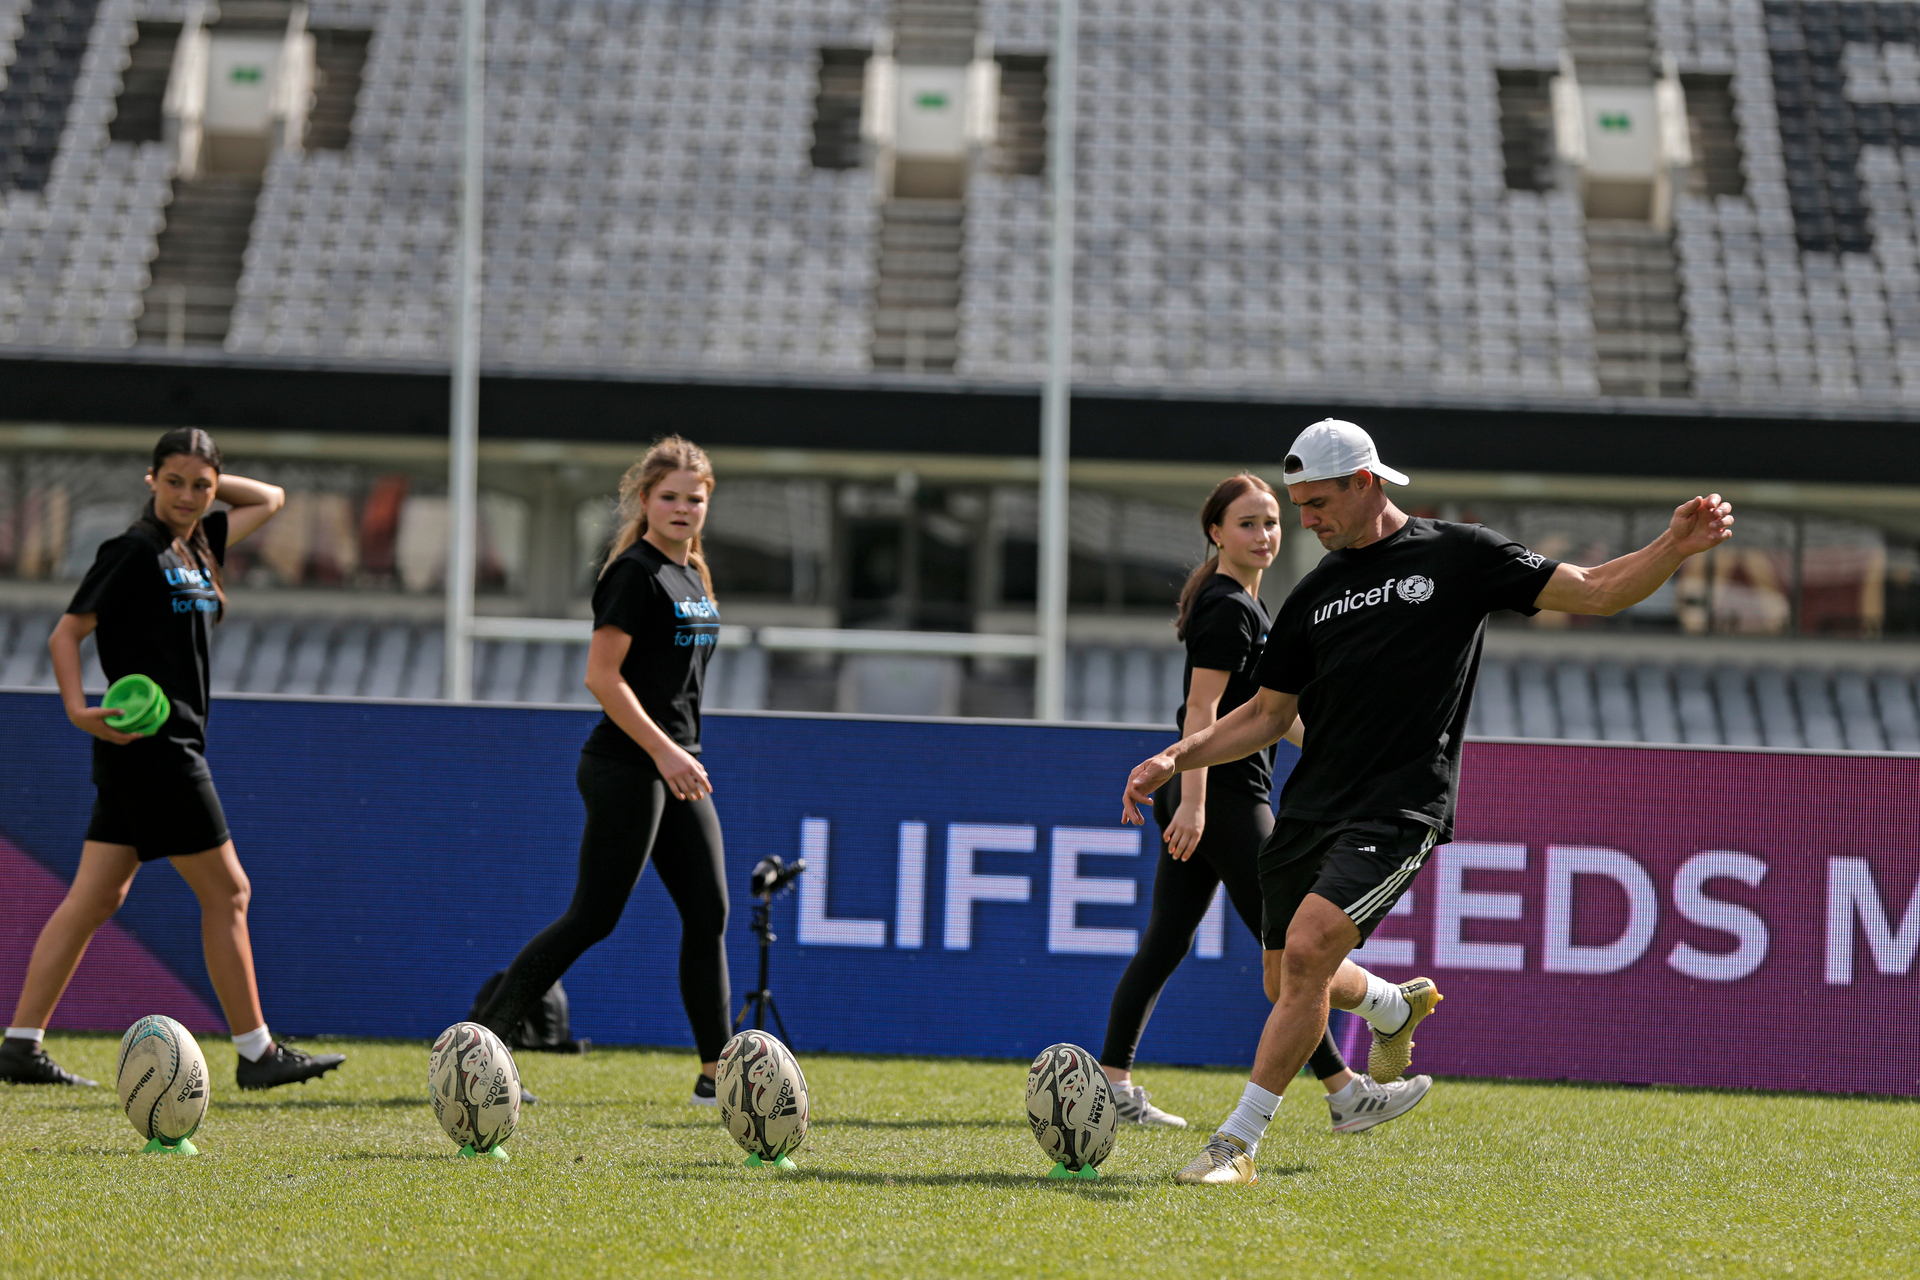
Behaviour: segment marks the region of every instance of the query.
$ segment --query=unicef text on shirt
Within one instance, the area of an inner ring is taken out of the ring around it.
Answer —
[[[1354,609],[1377,605],[1391,600],[1397,583],[1399,597],[1408,603],[1417,604],[1431,599],[1436,586],[1432,579],[1423,575],[1415,575],[1403,580],[1389,578],[1379,587],[1362,592],[1356,591],[1323,605],[1315,612],[1313,620],[1316,624],[1330,617],[1347,613]]]
[[[703,597],[698,601],[679,601],[674,604],[675,616],[683,618],[691,617],[712,618],[719,616],[717,608],[709,599]]]

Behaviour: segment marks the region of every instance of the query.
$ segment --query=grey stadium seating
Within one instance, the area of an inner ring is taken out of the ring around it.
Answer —
[[[1170,0],[1083,0],[1076,371],[1087,384],[1253,389],[1350,388],[1487,398],[1586,398],[1608,389],[1595,253],[1634,254],[1588,226],[1573,194],[1504,183],[1500,77],[1552,73],[1570,36],[1558,0],[1187,5]],[[493,0],[491,12],[485,355],[496,366],[870,374],[880,213],[871,172],[810,162],[821,49],[868,48],[896,16],[887,0],[739,0],[730,4]],[[1658,392],[1733,403],[1920,404],[1920,88],[1913,3],[1795,5],[1762,0],[1585,0],[1582,11],[1630,7],[1689,84],[1722,86],[1722,132],[1736,141],[1726,183],[1678,193],[1672,222],[1685,376]],[[444,360],[456,182],[456,0],[313,0],[311,27],[372,32],[348,140],[273,160],[261,191],[225,346],[232,353],[360,362]],[[179,20],[182,0],[0,0],[0,58],[27,56],[0,101],[0,347],[49,349],[133,346],[172,186],[165,148],[110,137],[138,21]],[[968,380],[1032,380],[1043,348],[1045,184],[1032,172],[976,172],[967,190],[955,373]],[[981,0],[978,31],[1004,56],[1047,53],[1048,0]]]

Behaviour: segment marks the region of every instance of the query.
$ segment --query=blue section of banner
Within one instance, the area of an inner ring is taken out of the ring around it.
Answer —
[[[1061,1039],[1099,1049],[1112,990],[1147,919],[1158,830],[1120,825],[1120,793],[1128,768],[1171,739],[1172,731],[716,714],[708,719],[706,755],[725,832],[732,911],[728,932],[735,1009],[757,973],[746,874],[766,854],[810,859],[801,892],[775,900],[772,985],[798,1050],[1022,1056]],[[466,1014],[478,986],[567,905],[584,813],[572,777],[592,717],[583,711],[223,699],[214,706],[210,754],[223,803],[254,888],[250,920],[269,1024],[286,1032],[427,1037]],[[608,1043],[691,1044],[676,985],[678,919],[655,875],[644,875],[618,930],[566,974],[575,1034]],[[91,805],[87,737],[72,729],[53,695],[0,694],[8,742],[0,785],[0,832],[64,878],[73,874]],[[1203,935],[1160,1001],[1140,1054],[1146,1061],[1246,1062],[1265,1014],[1257,942],[1227,907],[1220,929]],[[212,999],[200,955],[197,905],[178,877],[156,865],[143,870],[119,919],[179,976]],[[1282,743],[1281,774],[1297,757]]]

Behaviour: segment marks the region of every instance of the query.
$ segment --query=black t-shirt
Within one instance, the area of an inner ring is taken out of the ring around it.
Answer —
[[[155,734],[121,746],[97,739],[93,743],[94,778],[98,782],[140,774],[168,773],[193,778],[209,776],[204,752],[210,681],[209,654],[212,629],[220,608],[210,573],[142,523],[103,543],[65,612],[97,615],[96,643],[103,672],[111,682],[129,674],[145,674],[161,686],[171,705],[171,717]],[[228,534],[228,514],[216,511],[201,522],[215,560],[223,564]]]
[[[1298,695],[1306,735],[1301,758],[1283,788],[1280,817],[1317,822],[1395,815],[1423,822],[1451,838],[1462,742],[1488,614],[1505,608],[1528,614],[1558,564],[1485,527],[1413,518],[1397,533],[1363,548],[1332,551],[1292,591],[1282,607],[1256,677],[1262,686]]]
[[[1253,698],[1259,687],[1254,678],[1271,623],[1264,606],[1228,574],[1216,572],[1202,587],[1188,619],[1185,638],[1186,656],[1181,705],[1175,718],[1184,736],[1184,720],[1195,667],[1229,672],[1229,676],[1215,714],[1218,719]],[[1264,800],[1270,794],[1275,748],[1271,746],[1244,759],[1208,768],[1208,791],[1224,786]]]
[[[695,567],[674,564],[642,537],[616,558],[597,582],[593,597],[594,627],[613,626],[627,633],[632,641],[620,671],[650,718],[673,741],[693,755],[700,754],[700,706],[705,672],[718,638],[720,615]],[[642,747],[604,714],[583,748],[590,753],[622,759],[651,760]]]

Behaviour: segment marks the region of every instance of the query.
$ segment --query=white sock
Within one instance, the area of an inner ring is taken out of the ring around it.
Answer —
[[[8,1027],[5,1031],[5,1039],[25,1039],[38,1043],[43,1041],[45,1033],[44,1028],[16,1027]]]
[[[1343,1103],[1350,1099],[1359,1076],[1355,1075],[1350,1078],[1347,1084],[1340,1089],[1327,1095],[1332,1102]]]
[[[1403,1029],[1412,1011],[1399,986],[1371,973],[1367,973],[1367,994],[1353,1012],[1364,1019],[1377,1031],[1391,1035]]]
[[[268,1026],[264,1023],[253,1031],[231,1037],[239,1054],[249,1061],[258,1061],[273,1044]]]
[[[1250,1155],[1255,1153],[1267,1127],[1283,1100],[1282,1095],[1272,1093],[1249,1081],[1239,1102],[1227,1118],[1219,1127],[1219,1131],[1230,1134],[1244,1142]]]

